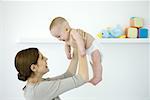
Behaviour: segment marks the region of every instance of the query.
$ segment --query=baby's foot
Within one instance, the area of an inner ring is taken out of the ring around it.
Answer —
[[[103,78],[97,77],[93,77],[89,82],[93,84],[93,85],[97,85],[102,79]]]

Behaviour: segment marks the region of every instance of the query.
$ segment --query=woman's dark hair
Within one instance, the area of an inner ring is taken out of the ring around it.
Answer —
[[[24,81],[25,81],[30,77],[33,72],[30,67],[32,64],[37,64],[37,61],[39,57],[39,50],[36,48],[27,48],[29,49],[25,49],[18,52],[15,57],[15,67],[18,72],[18,79]]]

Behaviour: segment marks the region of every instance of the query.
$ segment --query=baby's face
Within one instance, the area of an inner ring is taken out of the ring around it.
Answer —
[[[68,29],[67,31],[66,28],[63,26],[56,26],[52,28],[51,31],[52,35],[61,41],[68,41],[69,35]]]

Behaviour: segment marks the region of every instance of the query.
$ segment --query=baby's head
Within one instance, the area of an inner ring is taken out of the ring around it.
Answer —
[[[69,24],[65,18],[61,17],[57,17],[53,19],[50,25],[49,29],[52,35],[53,36],[60,40],[61,41],[67,41],[69,39],[70,29],[71,29],[69,25]]]

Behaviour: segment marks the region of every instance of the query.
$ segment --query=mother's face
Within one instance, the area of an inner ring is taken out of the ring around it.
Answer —
[[[38,58],[36,66],[37,66],[36,69],[35,73],[38,73],[43,75],[44,74],[48,72],[49,70],[47,64],[47,58],[44,56],[43,55],[40,51],[39,54],[39,58]]]

